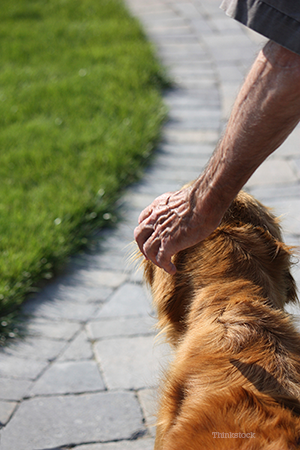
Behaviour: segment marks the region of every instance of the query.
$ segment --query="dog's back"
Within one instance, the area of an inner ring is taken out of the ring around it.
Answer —
[[[291,320],[282,310],[286,303],[296,301],[295,284],[290,272],[290,249],[283,244],[277,220],[268,210],[246,193],[240,193],[227,212],[217,230],[205,241],[179,253],[173,258],[178,271],[172,277],[149,262],[145,262],[145,276],[152,288],[154,300],[158,313],[159,325],[165,332],[168,340],[176,349],[175,359],[163,381],[155,450],[255,449],[286,450],[300,447],[300,337]]]

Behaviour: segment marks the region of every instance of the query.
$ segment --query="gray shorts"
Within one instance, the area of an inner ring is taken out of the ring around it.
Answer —
[[[286,48],[300,55],[300,4],[299,0],[223,0],[221,7],[231,17],[257,32],[274,41]]]

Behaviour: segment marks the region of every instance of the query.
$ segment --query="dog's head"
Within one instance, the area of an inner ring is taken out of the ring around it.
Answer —
[[[283,308],[286,303],[297,301],[296,286],[290,271],[291,265],[291,248],[283,244],[279,221],[269,209],[264,206],[250,195],[241,191],[226,212],[220,225],[208,238],[194,246],[177,253],[173,258],[177,271],[175,275],[169,275],[149,261],[144,261],[144,277],[151,286],[160,321],[159,325],[165,328],[171,323],[177,334],[182,332],[185,326],[185,319],[192,297],[197,290],[223,280],[234,281],[238,279],[250,281],[259,288],[264,298],[276,308]]]

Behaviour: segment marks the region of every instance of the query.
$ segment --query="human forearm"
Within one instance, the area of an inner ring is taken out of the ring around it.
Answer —
[[[203,190],[205,189],[210,197],[215,199],[224,212],[231,201],[261,163],[273,152],[278,148],[298,123],[300,118],[300,57],[270,41],[260,53],[247,78],[238,96],[232,111],[224,136],[204,172],[195,183],[195,194],[198,198],[199,202],[203,202]]]
[[[146,257],[170,273],[175,273],[176,269],[171,260],[172,255],[206,238],[219,224],[226,210],[236,195],[257,168],[286,138],[297,124],[300,118],[300,57],[274,43],[269,43],[258,56],[237,98],[224,135],[205,170],[193,184],[175,193],[167,193],[159,197],[141,213],[138,226],[135,231],[135,237],[140,249]]]

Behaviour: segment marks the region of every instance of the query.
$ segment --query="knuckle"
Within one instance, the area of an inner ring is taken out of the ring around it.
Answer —
[[[162,266],[168,265],[169,261],[170,263],[170,258],[167,256],[163,250],[159,250],[157,254],[156,258],[159,264],[164,265]]]
[[[140,235],[140,228],[139,226],[135,228],[134,231],[134,239],[138,242]]]

